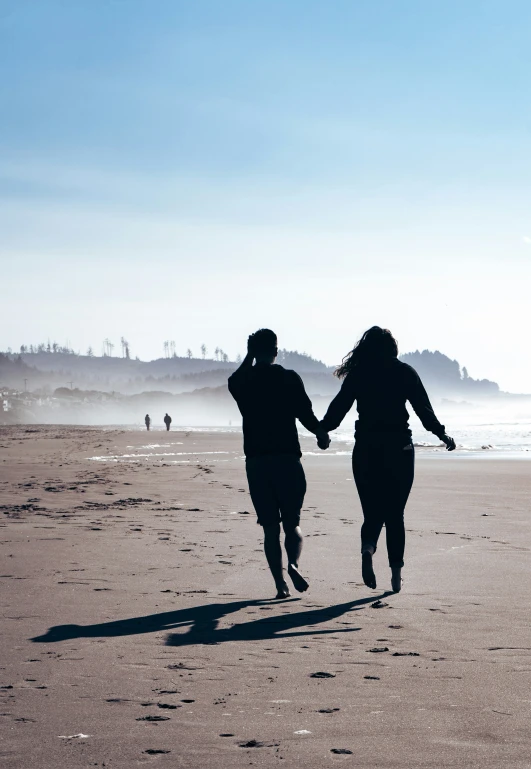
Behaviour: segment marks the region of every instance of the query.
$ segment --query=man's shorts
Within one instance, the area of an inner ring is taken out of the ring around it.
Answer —
[[[281,454],[247,458],[246,463],[246,469],[250,493],[257,515],[259,525],[268,526],[282,522],[285,529],[298,526],[300,522],[300,515],[306,490],[306,481],[304,471],[299,457],[289,454]]]

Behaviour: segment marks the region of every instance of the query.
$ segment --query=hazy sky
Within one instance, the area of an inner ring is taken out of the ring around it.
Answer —
[[[244,350],[248,333],[263,325],[276,329],[283,347],[306,351],[331,363],[338,362],[365,328],[375,323],[392,328],[403,351],[436,347],[468,367],[471,376],[493,378],[508,390],[531,392],[530,312],[531,262],[531,2],[523,0],[104,0],[0,0],[0,250],[2,286],[0,349],[53,338],[82,351],[125,335],[140,358],[162,356],[164,339],[175,340],[178,352],[222,346],[231,357]]]

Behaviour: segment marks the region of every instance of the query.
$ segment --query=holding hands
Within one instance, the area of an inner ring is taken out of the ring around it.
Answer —
[[[321,427],[319,431],[316,433],[317,443],[318,446],[321,450],[325,450],[329,448],[331,441],[328,433],[325,429]]]

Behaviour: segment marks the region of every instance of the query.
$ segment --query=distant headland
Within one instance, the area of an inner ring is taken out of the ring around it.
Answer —
[[[183,422],[190,424],[225,424],[234,420],[237,424],[240,416],[227,392],[227,379],[242,359],[232,361],[220,347],[209,357],[207,347],[202,345],[200,357],[195,357],[189,349],[185,356],[176,355],[174,343],[165,343],[163,357],[148,362],[131,357],[128,343],[122,339],[121,356],[113,355],[113,345],[104,346],[103,355],[96,356],[90,348],[85,355],[55,344],[23,345],[18,352],[8,351],[0,353],[0,423],[35,422],[64,422],[95,424],[118,424],[137,423],[146,412],[171,409],[188,417]],[[497,382],[470,377],[466,368],[440,352],[424,350],[401,354],[401,359],[417,370],[431,396],[437,399],[460,401],[513,397],[501,392]],[[333,375],[334,367],[298,351],[280,350],[278,363],[299,372],[318,412],[340,388],[340,382]]]

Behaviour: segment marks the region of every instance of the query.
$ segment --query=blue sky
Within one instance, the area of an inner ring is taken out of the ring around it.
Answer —
[[[164,339],[175,339],[178,351],[221,345],[232,357],[244,349],[246,335],[260,325],[277,329],[283,346],[306,350],[330,363],[339,360],[366,327],[377,322],[394,330],[402,349],[437,348],[460,360],[474,376],[495,378],[507,389],[531,392],[531,364],[515,350],[527,341],[531,251],[531,101],[529,97],[531,5],[523,1],[349,0],[144,1],[134,0],[48,1],[0,0],[0,256],[5,287],[0,319],[0,349],[50,337],[70,341],[77,350],[125,335],[141,358],[161,354]]]

